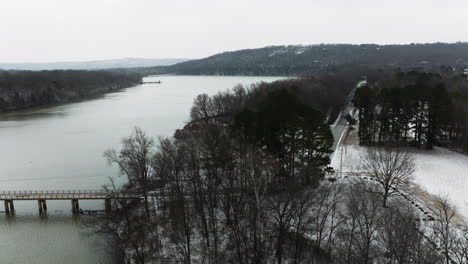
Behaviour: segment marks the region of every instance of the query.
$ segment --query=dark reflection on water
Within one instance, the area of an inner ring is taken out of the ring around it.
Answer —
[[[132,87],[114,91],[107,93],[94,95],[81,99],[72,100],[70,101],[53,105],[36,107],[23,110],[20,110],[3,113],[0,113],[0,121],[27,121],[39,119],[56,118],[63,118],[72,113],[75,107],[80,107],[80,103],[103,99],[103,98],[112,99],[117,99],[129,89],[133,89],[136,87]],[[0,128],[4,127],[3,124],[0,124]]]
[[[0,244],[1,248],[0,263],[25,263],[23,264],[32,263],[44,264],[55,263],[69,263],[74,264],[97,263],[109,264],[117,262],[116,253],[110,244],[109,239],[100,235],[96,235],[94,230],[89,226],[82,224],[92,217],[81,216],[75,217],[68,214],[52,214],[41,216],[37,214],[20,214],[14,215],[0,215],[0,234],[4,235],[8,234],[8,241],[2,240]]]
[[[32,112],[29,111],[25,112],[21,112],[9,113],[4,115],[0,115],[0,121],[14,121],[31,120],[45,118],[49,118],[53,117],[58,118],[66,116],[66,113],[62,112],[52,111],[46,111]]]

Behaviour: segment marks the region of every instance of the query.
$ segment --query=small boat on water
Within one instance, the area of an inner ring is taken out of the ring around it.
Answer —
[[[161,84],[161,81],[154,81],[152,82],[141,82],[141,84]]]

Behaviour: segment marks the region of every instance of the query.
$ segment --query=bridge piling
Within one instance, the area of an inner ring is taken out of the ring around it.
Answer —
[[[71,200],[72,210],[73,214],[78,214],[79,212],[79,204],[78,199],[73,199]]]
[[[39,213],[40,215],[45,214],[47,214],[47,209],[46,200],[44,199],[39,199],[38,201],[38,205]]]
[[[9,204],[10,210],[12,213],[15,213],[15,210],[13,200],[9,200]]]
[[[5,213],[8,214],[10,213],[8,200],[4,200]]]
[[[8,214],[12,213],[13,214],[15,213],[15,209],[14,207],[13,200],[4,200],[5,213]]]
[[[39,214],[42,215],[43,214],[43,210],[41,200],[38,200],[38,206]]]
[[[45,214],[47,214],[47,209],[46,200],[45,199],[41,201],[42,205],[42,208]]]

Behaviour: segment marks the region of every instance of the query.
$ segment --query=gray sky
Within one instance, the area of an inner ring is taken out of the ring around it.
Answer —
[[[270,0],[86,0],[2,0],[0,7],[0,62],[32,62],[106,59],[128,57],[162,58],[175,57],[202,58],[223,51],[287,44],[352,43],[382,43],[445,42],[468,41],[468,0]]]

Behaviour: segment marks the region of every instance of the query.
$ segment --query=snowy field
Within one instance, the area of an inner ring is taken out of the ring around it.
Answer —
[[[446,195],[457,208],[461,214],[468,218],[468,156],[442,148],[436,148],[432,151],[421,151],[415,152],[416,163],[415,182],[427,190],[430,194]]]
[[[468,219],[468,156],[442,148],[435,148],[434,150],[428,151],[409,149],[414,154],[416,165],[416,171],[414,175],[414,181],[430,194],[437,195],[447,196],[451,202],[455,205],[461,215]],[[365,148],[352,145],[343,146],[343,172],[359,171],[360,160],[365,151]],[[333,157],[331,166],[338,172],[340,167],[341,148],[339,148]]]

